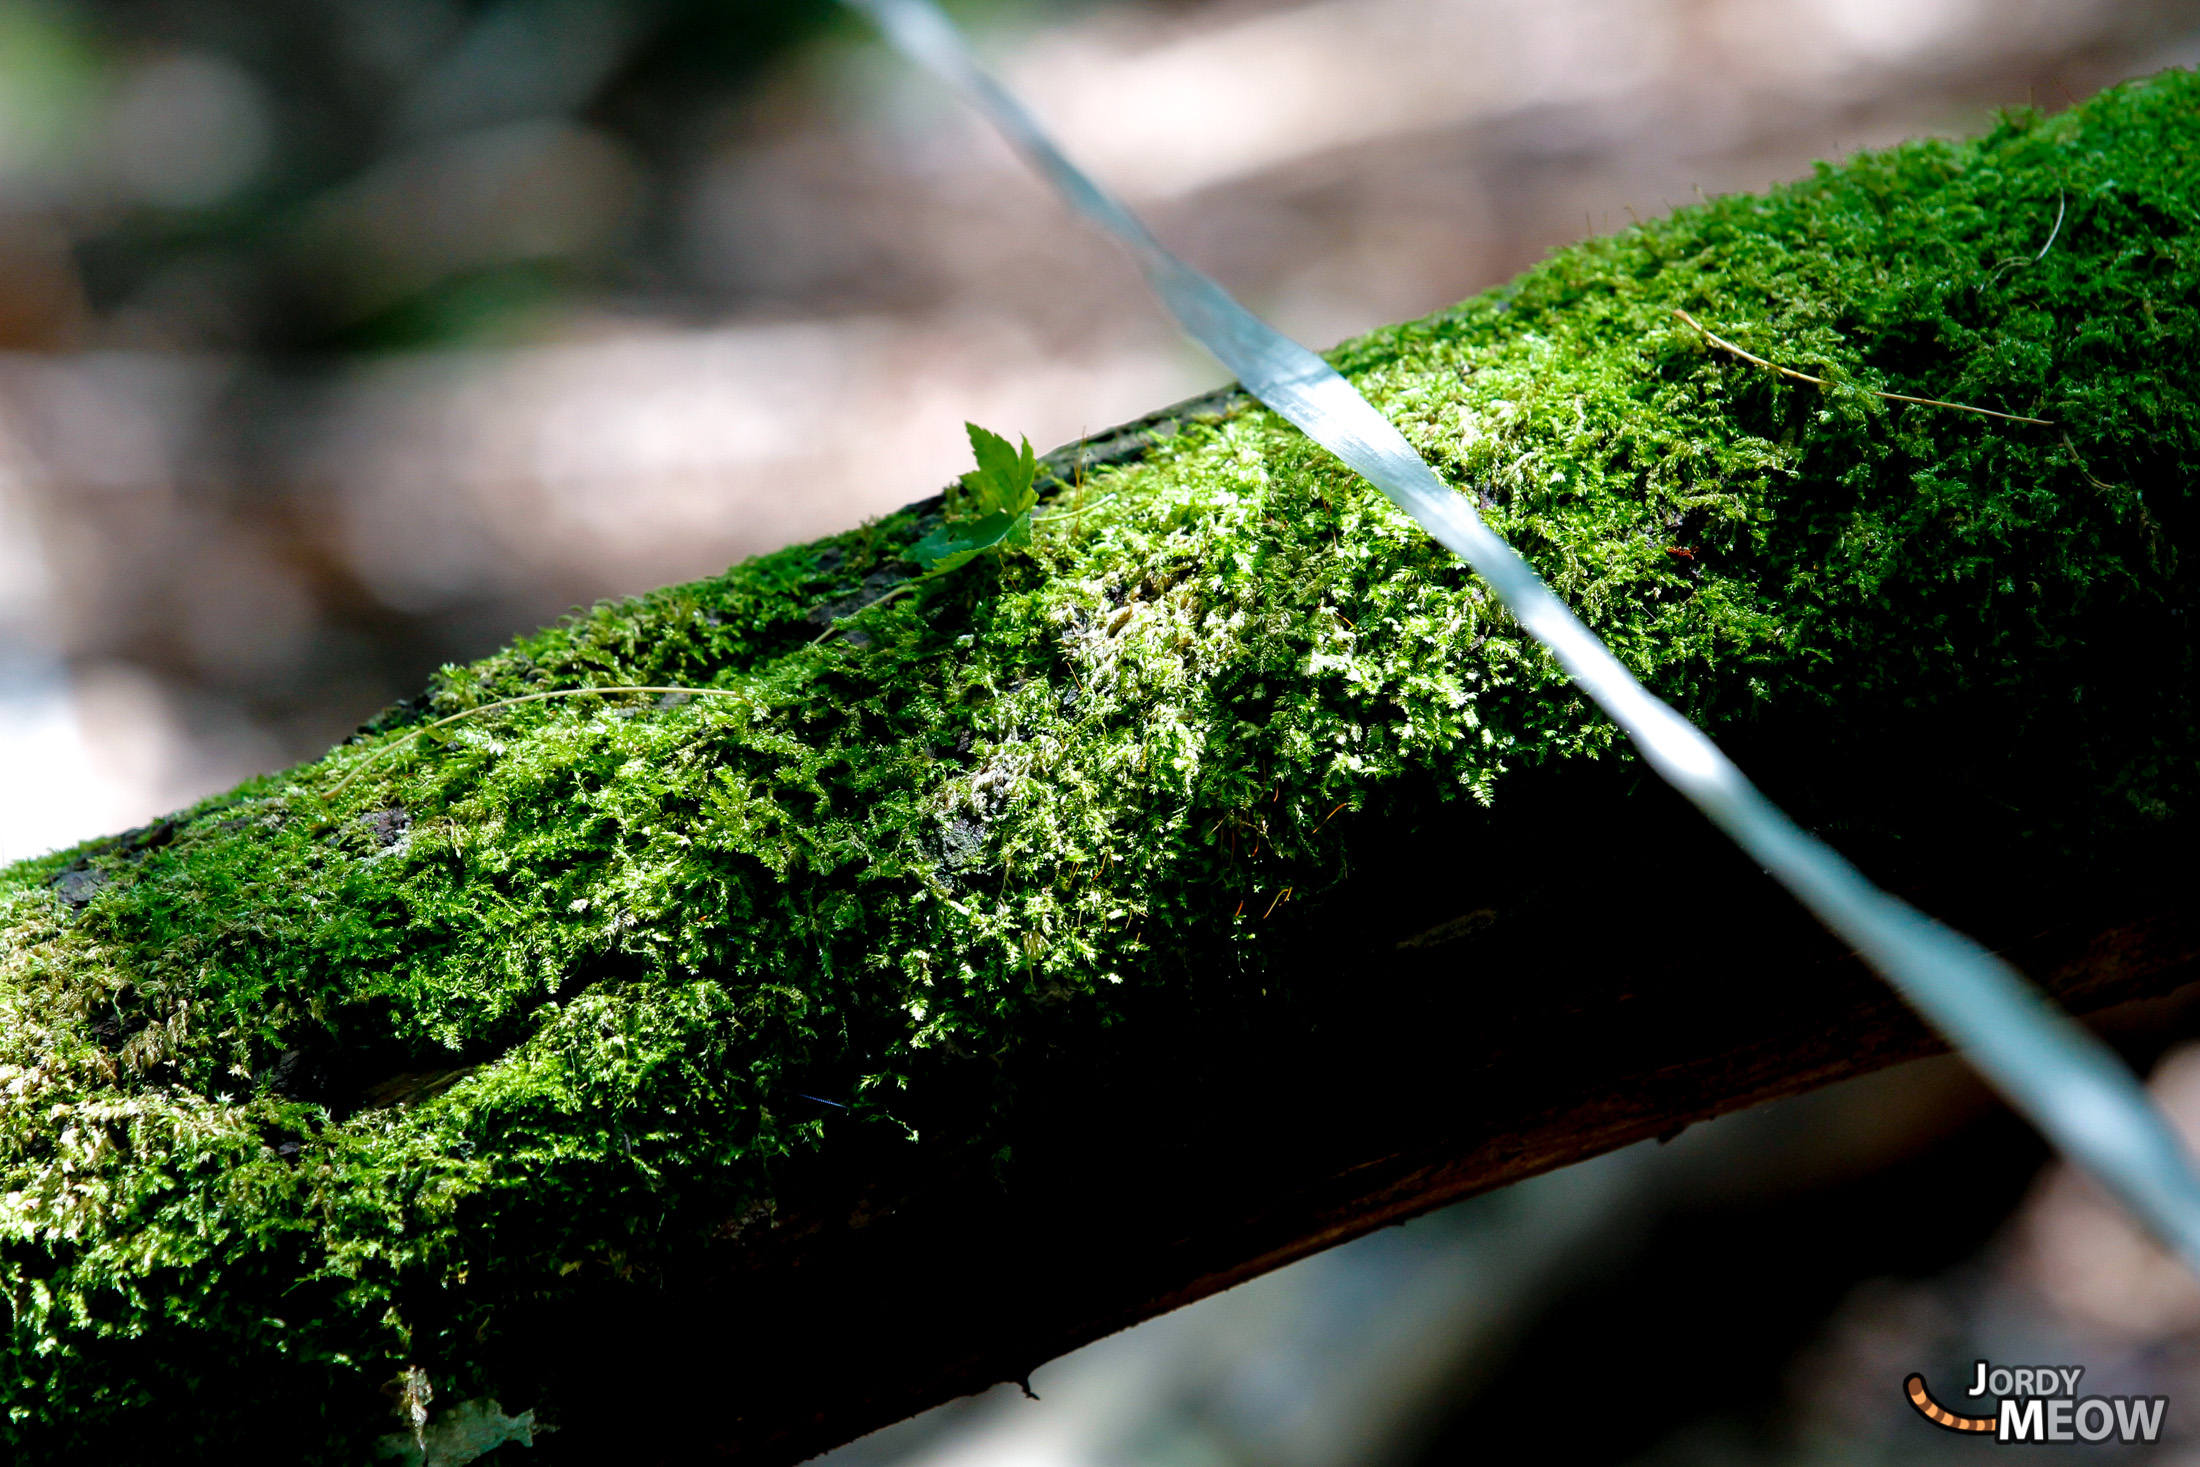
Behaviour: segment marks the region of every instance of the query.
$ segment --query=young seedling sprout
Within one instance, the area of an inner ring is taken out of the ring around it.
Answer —
[[[944,522],[908,549],[906,556],[923,568],[924,572],[859,610],[873,610],[910,591],[944,577],[986,555],[1004,558],[1010,551],[1030,545],[1034,524],[1075,516],[1108,501],[1080,502],[1073,509],[1036,517],[1038,460],[1027,438],[1013,449],[1006,439],[972,422],[964,424],[978,466],[958,478],[959,492],[950,489]],[[814,640],[820,643],[843,629],[838,619]],[[1082,491],[1082,468],[1077,476]]]
[[[959,477],[959,493],[951,492],[944,523],[909,549],[908,557],[923,567],[923,573],[870,605],[875,607],[920,585],[945,576],[986,554],[999,556],[1031,542],[1038,462],[1027,437],[1015,449],[1001,436],[966,421],[977,468]],[[742,698],[746,695],[729,690],[692,687],[625,685],[543,691],[495,701],[433,721],[370,753],[336,782],[323,799],[332,802],[370,767],[447,726],[524,703],[582,697],[644,694]],[[837,621],[815,640],[822,641],[841,627]]]

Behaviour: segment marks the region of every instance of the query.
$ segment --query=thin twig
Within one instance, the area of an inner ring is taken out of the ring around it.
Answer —
[[[2036,254],[2028,260],[2022,257],[2007,257],[1997,264],[1987,277],[1987,284],[1995,284],[2005,272],[2014,267],[2028,267],[2041,261],[2057,239],[2064,220],[2067,204],[2067,194],[2058,189],[2058,210],[2056,219],[2047,240]]]
[[[331,802],[362,773],[383,757],[409,745],[425,735],[448,725],[486,713],[526,703],[572,697],[629,694],[675,694],[710,697],[747,698],[747,694],[730,690],[689,687],[657,686],[613,686],[545,691],[495,701],[445,717],[411,731],[406,736],[371,753],[338,781],[323,799]]]
[[[1077,517],[1090,510],[1097,509],[1115,501],[1118,496],[1113,493],[1102,498],[1088,502],[1081,502],[1075,507],[1059,510],[1043,515],[1034,515],[1031,522],[1035,525],[1048,523],[1061,519]]]
[[[2049,237],[2041,249],[2033,258],[2032,263],[2037,263],[2044,258],[2058,236],[2063,223],[2067,204],[2067,194],[2058,189],[2058,213]]]
[[[2079,468],[2081,474],[2096,491],[2113,492],[2113,487],[2091,474],[2067,432],[2063,432],[2062,438],[2075,466]]]
[[[1684,310],[1675,307],[1674,314],[1699,332],[1714,345],[1738,357],[1792,379],[1826,388],[1832,386],[1827,380],[1776,364],[1714,334]],[[2009,421],[2050,426],[2055,426],[2050,420],[2012,414],[1944,400],[1932,399],[1868,388],[1862,389],[1883,399],[1946,408]]]
[[[916,577],[896,587],[877,599],[834,619],[809,645],[815,646],[842,629],[843,622],[862,613],[882,606],[931,578],[928,574]]]

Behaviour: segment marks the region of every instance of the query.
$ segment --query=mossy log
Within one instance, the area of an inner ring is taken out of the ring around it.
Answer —
[[[1055,478],[1032,544],[890,597],[941,502],[580,616],[437,681],[316,763],[257,780],[132,835],[14,866],[0,880],[7,1443],[13,1462],[456,1462],[544,1423],[547,1461],[790,1461],[1267,1268],[1468,1192],[1936,1047],[1888,992],[1663,790],[1466,573],[1366,486],[1256,405],[1226,393],[1125,430]],[[2200,79],[2175,72],[1964,143],[1918,142],[1568,249],[1501,290],[1337,348],[1332,358],[1542,570],[1652,688],[1713,731],[1781,802],[1901,892],[2004,948],[2080,1011],[2186,982],[2196,953],[2193,537],[2200,434]],[[450,713],[540,691],[645,683],[738,695],[541,699],[421,733]],[[1676,313],[1825,383],[1788,380],[1713,347]],[[1889,400],[1890,391],[2048,420],[2050,427]]]

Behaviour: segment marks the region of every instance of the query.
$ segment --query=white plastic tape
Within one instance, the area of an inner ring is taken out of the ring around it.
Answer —
[[[2118,1058],[2006,964],[1976,943],[1874,886],[1839,854],[1796,824],[1759,792],[1707,736],[1646,690],[1509,545],[1483,523],[1466,498],[1444,483],[1388,420],[1322,359],[1251,315],[1216,283],[1169,253],[1128,209],[1067,160],[1024,104],[983,68],[958,30],[931,0],[847,0],[872,18],[896,46],[972,102],[1051,181],[1070,205],[1130,247],[1154,288],[1187,331],[1235,373],[1244,388],[1370,481],[1480,575],[1530,633],[1552,650],[1571,677],[1631,738],[1650,764],[1838,935],[1847,940],[2067,1156],[2086,1169],[2200,1273],[2200,1186],[2182,1142]]]

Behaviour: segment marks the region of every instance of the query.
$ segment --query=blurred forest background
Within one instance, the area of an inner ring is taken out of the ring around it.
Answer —
[[[1116,251],[1070,222],[997,142],[827,0],[0,0],[0,799],[0,857],[12,859],[140,822],[246,775],[314,755],[427,676],[585,603],[696,575],[922,497],[963,467],[966,417],[1051,447],[1217,383],[1217,367],[1180,339]],[[1313,1260],[1044,1368],[1038,1405],[996,1392],[849,1448],[844,1462],[1276,1464],[1451,1463],[1505,1451],[1547,1461],[1928,1461],[1968,1447],[1906,1414],[1897,1383],[1914,1366],[1954,1383],[1976,1353],[2103,1362],[2088,1389],[2167,1389],[2200,1426],[2200,1292],[2101,1210],[1951,1063],[1931,1061],[1570,1169]],[[2200,60],[2199,0],[1000,0],[959,11],[1080,156],[1147,213],[1163,237],[1293,334],[1318,346],[1492,286],[1559,244],[1908,135],[1973,132],[2006,105],[2058,110],[2113,80]],[[2200,1025],[2174,1003],[2116,1017],[2110,1031],[2143,1063]],[[2172,1055],[2159,1080],[2200,1122],[2200,1063]]]
[[[1071,222],[995,139],[828,0],[0,0],[0,760],[32,775],[0,781],[0,858],[133,825],[247,774],[313,756],[447,661],[472,658],[576,605],[689,577],[921,497],[963,466],[966,417],[1050,447],[1215,384],[1219,371],[1165,321],[1117,250]],[[1312,345],[1447,305],[1571,241],[1707,193],[1760,187],[1862,146],[1978,128],[1998,106],[2061,107],[2110,81],[2200,55],[2200,0],[1162,0],[1110,4],[1001,0],[966,18],[1077,151],[1193,260]]]

